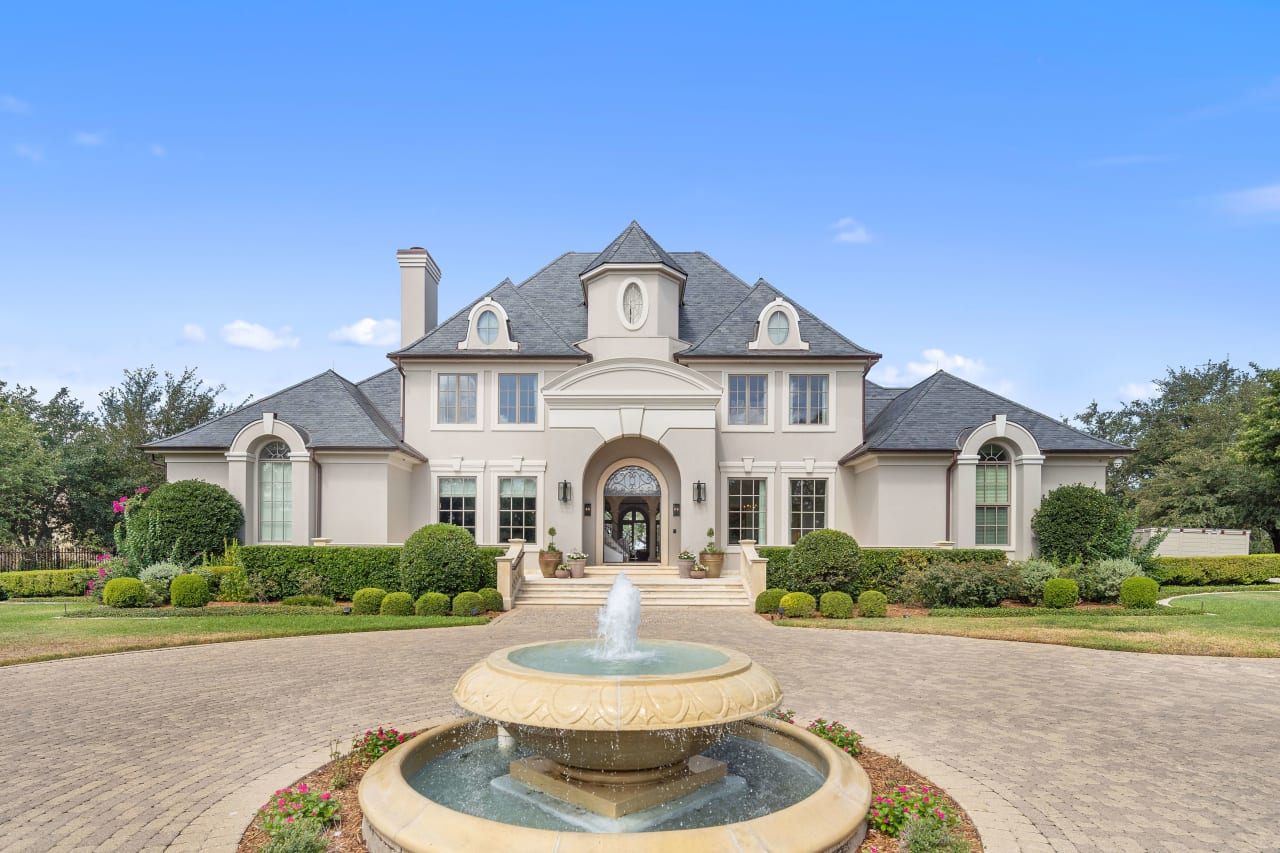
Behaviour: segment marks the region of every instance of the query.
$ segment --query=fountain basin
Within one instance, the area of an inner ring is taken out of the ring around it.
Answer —
[[[443,805],[414,790],[409,781],[433,760],[496,736],[496,726],[477,718],[468,718],[421,734],[376,762],[364,776],[359,792],[365,842],[373,853],[410,853],[490,849],[576,853],[605,850],[615,853],[682,851],[770,851],[774,853],[820,853],[855,849],[865,835],[865,817],[871,801],[871,784],[864,771],[847,754],[797,726],[763,718],[744,719],[725,725],[725,733],[776,749],[809,765],[823,780],[813,793],[791,805],[748,820],[680,830],[608,833],[538,829],[469,815]]]
[[[701,752],[721,737],[727,724],[754,717],[778,706],[783,694],[773,675],[740,652],[708,645],[670,641],[639,642],[635,656],[623,661],[600,661],[593,659],[595,644],[588,641],[556,641],[499,649],[469,669],[459,680],[453,693],[455,701],[468,711],[500,723],[523,745],[569,769],[613,773],[637,772],[675,765]]]

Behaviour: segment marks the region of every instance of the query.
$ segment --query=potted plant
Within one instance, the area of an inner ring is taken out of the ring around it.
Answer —
[[[572,578],[581,578],[585,576],[585,571],[587,559],[585,553],[578,551],[570,551],[565,556],[565,560],[570,570]]]
[[[701,563],[694,563],[694,564],[687,574],[692,579],[705,579],[708,575],[708,569]]]
[[[699,561],[704,567],[709,578],[720,578],[724,556],[724,552],[715,545],[715,532],[713,528],[709,528],[707,532],[708,542],[699,556]]]
[[[679,553],[677,560],[678,575],[682,578],[690,578],[690,572],[696,561],[696,556],[692,551],[684,550]]]
[[[567,564],[561,564],[554,570],[555,577],[562,579],[566,579],[572,576],[570,568]]]
[[[554,540],[556,529],[552,526],[548,531],[548,540],[545,546],[540,550],[539,559],[539,566],[543,576],[549,578],[553,576],[557,567],[562,563],[562,553],[557,547]]]

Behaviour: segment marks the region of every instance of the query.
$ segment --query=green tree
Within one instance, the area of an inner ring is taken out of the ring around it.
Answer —
[[[1267,483],[1270,493],[1263,496],[1274,501],[1280,493],[1280,370],[1260,370],[1260,377],[1265,386],[1258,396],[1255,407],[1244,416],[1236,448],[1236,458]],[[1274,526],[1268,531],[1271,535],[1273,551],[1280,551],[1280,537],[1276,537]],[[1273,502],[1269,508],[1263,506],[1263,511],[1277,513],[1277,508]]]
[[[14,406],[0,404],[0,540],[30,546],[40,542],[44,526],[43,510],[48,495],[57,483],[56,464],[41,443],[38,429],[24,412]]]

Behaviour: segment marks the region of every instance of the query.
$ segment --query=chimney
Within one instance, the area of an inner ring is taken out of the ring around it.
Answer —
[[[401,271],[401,346],[405,347],[416,341],[436,326],[438,321],[438,287],[441,275],[440,270],[426,249],[417,246],[397,251],[396,255]]]

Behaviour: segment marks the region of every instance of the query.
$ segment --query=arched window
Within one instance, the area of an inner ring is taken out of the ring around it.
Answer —
[[[979,449],[979,461],[976,467],[976,545],[1009,545],[1010,475],[1009,453],[1003,446],[988,442]]]
[[[481,342],[486,345],[491,345],[496,341],[498,334],[498,319],[496,315],[493,311],[487,310],[479,315],[477,322],[477,335]]]
[[[782,310],[772,312],[767,323],[767,329],[769,338],[772,343],[777,346],[781,346],[787,341],[790,331],[790,323],[786,314]]]
[[[262,448],[258,454],[259,524],[259,542],[287,542],[291,540],[292,501],[292,464],[289,458],[290,451],[288,445],[281,441],[273,441]]]

